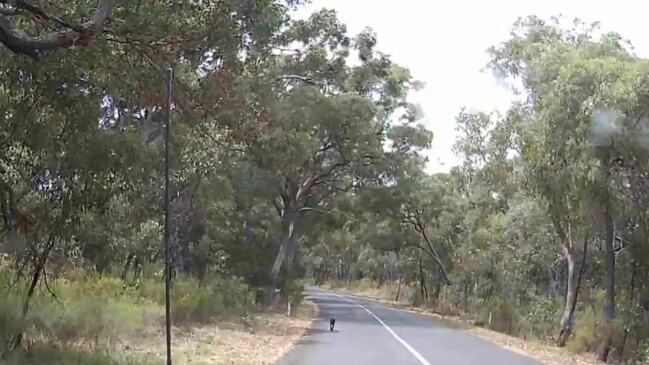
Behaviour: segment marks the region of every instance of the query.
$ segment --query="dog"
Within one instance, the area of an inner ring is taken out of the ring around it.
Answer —
[[[331,318],[330,321],[330,331],[332,332],[334,331],[335,321],[337,321],[333,318]]]

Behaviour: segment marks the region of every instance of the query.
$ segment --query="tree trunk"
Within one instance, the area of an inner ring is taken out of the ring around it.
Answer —
[[[565,306],[563,315],[560,322],[560,332],[557,341],[557,345],[561,347],[565,345],[571,333],[574,322],[574,313],[577,299],[578,287],[578,281],[575,269],[576,254],[573,246],[568,243],[564,245],[564,256],[566,259],[568,264],[567,281],[567,288],[565,296]]]
[[[34,270],[28,291],[22,309],[22,319],[25,319],[29,311],[31,300],[41,276],[50,253],[54,246],[54,242],[51,236],[46,247],[39,257],[35,252],[32,258],[34,265]],[[14,336],[12,346],[12,350],[16,350],[21,345],[24,334],[22,331]]]
[[[435,262],[438,266],[446,284],[450,286],[450,281],[448,277],[448,273],[439,256],[428,236],[426,232],[425,225],[419,221],[417,221],[417,226],[416,230],[421,234],[424,240],[429,251],[424,250]]]
[[[562,318],[562,325],[561,330],[558,341],[558,346],[565,346],[566,343],[571,333],[574,320],[574,313],[576,309],[576,305],[580,288],[586,265],[588,244],[588,239],[587,236],[584,240],[582,258],[579,268],[579,271],[576,280],[576,286],[574,291],[574,295],[570,298],[571,300],[569,309],[570,313],[568,319],[569,326],[567,327],[567,331],[564,331],[564,327],[563,324],[564,318]],[[566,300],[568,300],[568,296],[566,292]],[[569,262],[569,269],[570,271],[570,260]],[[564,311],[564,317],[566,315]]]
[[[464,287],[463,292],[463,302],[464,312],[467,313],[468,309],[468,296],[470,285],[469,281],[465,279]]]
[[[637,263],[634,259],[633,263],[631,276],[630,281],[630,288],[629,297],[631,298],[631,302],[633,302],[635,298],[635,284],[634,286],[637,270]],[[630,330],[628,323],[625,326],[623,339],[620,348],[620,358],[624,361],[624,356],[626,344]]]
[[[197,265],[197,275],[198,283],[199,287],[203,287],[207,281],[208,273],[208,264],[202,260]]]
[[[393,301],[397,302],[399,301],[400,291],[401,291],[402,277],[399,277],[398,282],[397,293],[396,291],[395,300]]]
[[[604,300],[602,314],[605,326],[603,326],[602,341],[598,351],[598,356],[601,361],[606,362],[612,345],[612,332],[611,323],[614,317],[615,311],[615,254],[613,250],[614,236],[614,224],[607,206],[604,213],[606,229],[605,235],[604,250],[605,277],[606,293]]]
[[[428,298],[428,293],[425,280],[422,263],[422,261],[420,258],[418,265],[419,263],[419,269],[420,287],[422,303],[426,301]]]
[[[439,299],[441,291],[442,283],[441,281],[437,281],[435,285],[435,289],[433,295],[434,295],[434,299],[436,305],[439,300]]]
[[[279,250],[276,256],[269,275],[269,281],[266,289],[265,298],[266,305],[271,305],[273,300],[275,290],[278,283],[279,277],[281,270],[289,260],[293,253],[294,247],[293,248],[295,237],[295,227],[297,219],[295,215],[287,216],[286,227],[281,242]],[[291,266],[292,263],[288,265]]]
[[[136,255],[133,264],[133,269],[134,271],[132,279],[132,285],[136,284],[139,278],[141,270],[141,259],[140,257]]]
[[[131,263],[133,259],[134,255],[133,254],[129,254],[126,261],[121,273],[120,278],[121,276],[122,281],[126,281],[127,277],[128,270],[130,269]]]
[[[23,304],[22,312],[22,316],[23,320],[26,317],[29,310],[31,299],[32,298],[41,275],[42,274],[43,266],[38,264],[34,269],[34,272],[32,278],[25,300]],[[23,331],[15,335],[12,346],[12,350],[15,350],[21,345],[23,337]]]
[[[269,277],[269,281],[267,285],[265,297],[265,301],[266,305],[271,305],[273,300],[275,290],[279,279],[279,275],[282,267],[287,257],[288,253],[288,240],[290,239],[286,236],[282,238],[279,250],[277,254],[270,272]]]
[[[434,295],[435,305],[439,304],[438,303],[442,287],[442,281],[440,280],[436,280],[434,291]],[[437,269],[441,277],[443,274],[441,271],[441,269]]]

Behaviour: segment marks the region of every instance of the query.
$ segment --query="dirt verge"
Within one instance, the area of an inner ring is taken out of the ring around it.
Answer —
[[[290,349],[295,342],[310,328],[315,310],[315,305],[307,301],[297,309],[292,317],[287,317],[285,313],[274,312],[268,313],[261,313],[238,319],[188,328],[174,328],[172,332],[173,342],[172,346],[173,352],[172,359],[174,364],[181,365],[190,364],[195,365],[220,364],[243,365],[260,365],[273,364]],[[124,352],[149,357],[164,359],[165,350],[163,333],[159,328],[124,345]]]

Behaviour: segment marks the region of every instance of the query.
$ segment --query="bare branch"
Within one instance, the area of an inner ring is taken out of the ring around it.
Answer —
[[[294,49],[282,47],[274,47],[275,50],[280,52],[283,53],[300,53],[303,52],[299,49]]]
[[[297,75],[284,75],[277,77],[276,81],[289,80],[295,80],[304,82],[308,84],[314,85],[318,85],[320,84],[312,79],[313,78]]]
[[[348,192],[352,190],[353,189],[357,188],[356,184],[352,183],[347,184],[343,186],[339,186],[329,181],[323,180],[321,180],[314,184],[313,186],[323,185],[327,186],[330,190],[334,191],[343,192]]]
[[[325,214],[331,214],[332,212],[333,211],[323,210],[318,208],[310,207],[303,207],[297,210],[299,212],[309,211],[313,211]]]
[[[47,277],[48,278],[47,270],[44,267],[43,272],[43,277],[46,289],[52,297],[57,303],[62,304],[58,297],[50,287],[49,284]]]

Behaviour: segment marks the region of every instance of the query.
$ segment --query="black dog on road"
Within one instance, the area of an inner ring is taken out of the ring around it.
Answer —
[[[334,330],[335,321],[337,321],[333,318],[331,318],[330,321],[330,331],[333,332]]]

